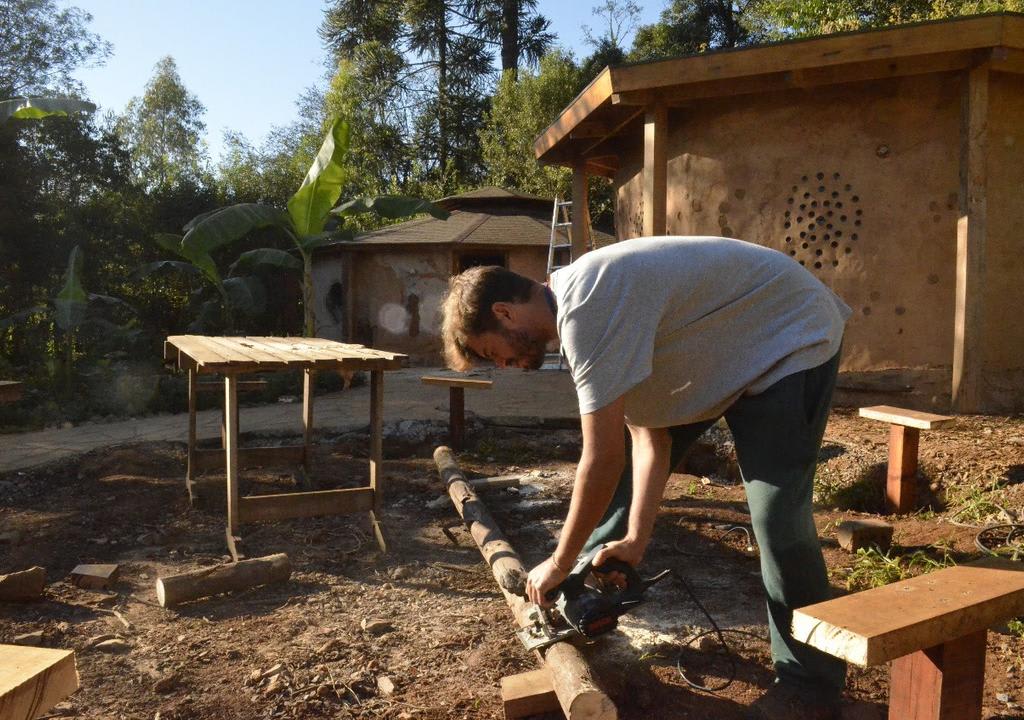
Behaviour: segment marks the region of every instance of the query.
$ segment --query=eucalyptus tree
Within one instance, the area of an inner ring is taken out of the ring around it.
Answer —
[[[197,185],[206,184],[208,176],[208,159],[204,138],[206,128],[203,118],[205,108],[196,96],[187,89],[182,80],[173,57],[166,56],[157,63],[141,97],[132,98],[115,127],[130,149],[135,172],[139,181],[150,189],[172,186],[180,182],[190,182]]]
[[[72,75],[78,68],[101,63],[111,54],[111,45],[89,30],[88,25],[92,19],[90,14],[74,6],[63,7],[55,0],[0,0],[0,98],[46,95],[57,93],[82,93],[81,85]]]

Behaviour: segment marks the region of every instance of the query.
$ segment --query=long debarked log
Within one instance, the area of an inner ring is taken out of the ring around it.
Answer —
[[[291,571],[290,562],[287,554],[281,553],[259,558],[255,558],[156,579],[156,591],[159,604],[163,607],[169,607],[193,600],[221,593],[248,589],[256,586],[287,581]]]
[[[46,569],[36,566],[26,570],[5,575],[0,575],[0,601],[22,601],[39,599],[42,595],[46,579]]]
[[[516,591],[525,587],[526,571],[518,555],[488,511],[476,495],[456,463],[452,450],[444,445],[435,449],[434,458],[441,477],[458,512],[463,518],[494,576],[520,628],[531,626],[530,611],[533,605]],[[587,662],[577,647],[567,642],[560,642],[536,653],[551,673],[552,684],[567,720],[617,720],[617,709],[610,699],[597,685]],[[508,591],[506,583],[513,587],[513,592]]]

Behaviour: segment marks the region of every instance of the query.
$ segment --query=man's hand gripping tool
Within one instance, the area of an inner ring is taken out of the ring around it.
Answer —
[[[530,613],[532,624],[519,630],[517,635],[528,650],[537,650],[577,636],[593,638],[616,628],[618,617],[632,610],[642,602],[644,593],[648,588],[668,575],[671,570],[666,570],[651,578],[644,580],[632,566],[613,557],[600,566],[594,567],[595,556],[605,546],[601,545],[580,557],[570,574],[555,588],[547,593],[547,598],[554,601],[554,607],[549,609],[534,606]],[[592,572],[603,573],[620,572],[626,577],[626,586],[620,589],[610,585],[598,587],[586,584]]]

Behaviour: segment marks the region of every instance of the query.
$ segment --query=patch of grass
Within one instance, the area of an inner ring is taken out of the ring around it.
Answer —
[[[993,516],[1001,513],[1002,507],[996,502],[1002,500],[1002,483],[998,480],[985,483],[976,478],[972,478],[966,473],[962,473],[946,489],[946,504],[953,519],[961,523],[982,525]]]
[[[1024,639],[1024,619],[1016,618],[1007,622],[1007,627],[1012,634],[1020,638]]]
[[[931,552],[919,550],[906,555],[900,554],[897,546],[884,553],[874,548],[858,550],[852,568],[846,578],[847,590],[856,591],[879,587],[956,564],[950,556],[950,547],[946,542],[929,548]],[[940,557],[932,557],[938,553]]]

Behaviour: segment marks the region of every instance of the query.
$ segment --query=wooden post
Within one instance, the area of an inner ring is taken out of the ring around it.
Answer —
[[[889,720],[981,720],[985,664],[986,630],[981,630],[949,642],[893,660],[891,672]]]
[[[311,444],[313,432],[313,396],[315,376],[315,370],[311,368],[304,369],[303,386],[303,452],[302,461],[303,469],[308,476],[310,472],[311,460]]]
[[[591,246],[590,231],[589,198],[588,177],[583,163],[574,165],[572,183],[572,212],[570,233],[571,241],[571,256],[573,260],[580,258]]]
[[[239,530],[239,494],[238,459],[237,394],[237,376],[233,374],[226,374],[225,380],[226,437],[225,460],[227,495],[227,534],[229,541],[229,547],[237,562],[239,558],[235,552],[233,541]]]
[[[450,442],[452,447],[457,450],[461,450],[464,444],[465,430],[464,401],[464,388],[460,387],[452,386],[449,389],[450,398],[449,407],[449,418]]]
[[[530,612],[534,605],[518,594],[509,591],[505,586],[517,584],[512,578],[526,578],[526,572],[514,548],[508,542],[498,526],[466,482],[450,448],[441,446],[435,450],[434,458],[441,476],[456,508],[470,526],[470,532],[489,565],[519,628],[532,625]],[[550,674],[552,686],[567,720],[616,720],[618,716],[614,703],[598,686],[586,659],[575,645],[568,642],[560,642],[537,652],[537,656],[544,662]]]
[[[371,524],[379,546],[382,552],[387,552],[386,542],[377,516],[381,508],[383,492],[382,458],[383,454],[382,446],[383,426],[383,371],[378,369],[370,371],[370,451],[369,456],[370,487],[373,492],[373,509],[369,512]]]
[[[916,503],[916,474],[917,473],[920,429],[896,424],[892,424],[890,428],[889,449],[886,491],[886,503],[888,511],[901,514],[913,511]]]
[[[645,112],[644,139],[643,197],[643,236],[657,236],[666,234],[667,194],[667,110],[663,104],[656,104],[647,108]]]
[[[197,497],[193,487],[196,471],[196,449],[197,435],[196,428],[197,420],[196,416],[197,410],[197,386],[198,380],[196,368],[188,368],[188,432],[187,455],[186,485],[189,496],[190,503],[196,503]]]
[[[983,334],[985,277],[986,271],[988,123],[990,68],[987,63],[966,71],[963,92],[961,134],[961,160],[960,215],[957,232],[957,243],[952,401],[954,410],[966,413],[982,411],[984,401],[981,389],[983,362]]]

